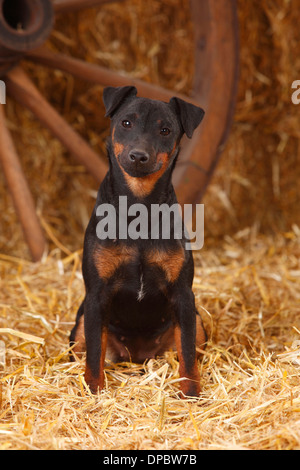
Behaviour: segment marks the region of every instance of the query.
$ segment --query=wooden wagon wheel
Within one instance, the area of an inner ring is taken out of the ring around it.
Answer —
[[[174,183],[180,203],[195,203],[200,201],[215,168],[230,128],[233,114],[237,84],[238,56],[238,36],[236,0],[190,0],[190,7],[194,25],[195,75],[192,95],[188,97],[166,89],[130,77],[126,77],[105,68],[87,63],[81,60],[52,52],[43,45],[51,33],[56,14],[77,10],[119,0],[0,0],[0,76],[6,85],[8,94],[28,109],[58,138],[80,163],[84,164],[88,171],[100,182],[107,171],[106,165],[90,147],[43,97],[20,66],[21,59],[25,57],[32,61],[67,72],[76,77],[105,86],[135,85],[141,96],[167,101],[175,95],[199,105],[205,109],[206,113],[205,119],[191,141],[184,143],[181,156],[182,164],[177,167],[174,174]],[[45,248],[45,239],[37,217],[32,197],[16,153],[11,135],[5,124],[4,106],[0,104],[0,159],[6,180],[33,259],[40,260]]]

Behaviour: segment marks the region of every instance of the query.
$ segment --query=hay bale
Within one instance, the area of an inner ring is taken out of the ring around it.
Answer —
[[[300,201],[299,184],[300,173],[299,156],[300,119],[299,106],[292,104],[292,82],[300,77],[300,63],[298,49],[300,34],[297,24],[300,6],[289,2],[274,1],[241,2],[239,4],[240,42],[240,73],[239,92],[233,128],[227,145],[211,186],[204,201],[211,210],[206,224],[210,232],[215,236],[221,236],[225,232],[256,224],[261,231],[287,230],[294,223],[299,225],[300,219],[299,205]]]

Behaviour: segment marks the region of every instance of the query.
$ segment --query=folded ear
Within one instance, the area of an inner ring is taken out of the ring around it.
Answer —
[[[124,102],[124,101],[130,97],[134,97],[137,93],[137,89],[133,86],[125,86],[123,87],[108,87],[104,88],[103,93],[103,101],[105,106],[106,112],[105,116],[111,117],[114,113]]]
[[[172,107],[175,111],[178,116],[181,123],[182,127],[188,138],[191,138],[195,129],[196,129],[202,120],[205,113],[203,109],[174,96],[169,102]]]

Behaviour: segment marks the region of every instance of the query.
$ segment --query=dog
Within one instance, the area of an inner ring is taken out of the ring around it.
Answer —
[[[138,203],[150,210],[153,204],[165,204],[169,207],[177,202],[171,179],[179,152],[179,144],[184,133],[190,138],[204,116],[204,110],[176,97],[171,98],[169,103],[138,97],[135,86],[106,87],[102,93],[107,117],[111,118],[111,132],[108,142],[109,169],[99,189],[95,206],[85,233],[82,268],[86,294],[77,314],[75,325],[71,332],[70,343],[75,354],[86,352],[85,380],[93,394],[103,389],[105,357],[114,362],[131,361],[141,364],[148,359],[163,355],[166,350],[177,349],[181,389],[181,396],[198,396],[200,392],[200,379],[197,363],[196,347],[204,348],[207,340],[206,333],[196,308],[192,287],[194,268],[192,253],[185,248],[184,239],[176,239],[172,234],[168,240],[160,235],[154,239],[147,239],[116,236],[112,239],[97,237],[97,227],[103,218],[96,209],[107,203],[115,209],[118,222],[120,196],[126,197],[128,207]]]

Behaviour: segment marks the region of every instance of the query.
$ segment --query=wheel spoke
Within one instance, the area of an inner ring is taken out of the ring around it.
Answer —
[[[33,199],[26,180],[10,133],[5,123],[4,105],[0,105],[0,159],[9,190],[12,197],[15,208],[22,226],[25,238],[34,261],[40,260],[44,252],[46,244],[44,236],[37,216]]]
[[[78,78],[105,86],[124,86],[129,84],[137,87],[139,93],[143,96],[151,99],[155,99],[165,101],[169,101],[171,97],[176,96],[184,100],[195,104],[199,104],[198,100],[190,97],[164,88],[157,85],[154,85],[132,77],[123,75],[104,67],[84,62],[83,60],[76,59],[66,55],[58,53],[54,53],[45,48],[40,48],[30,53],[26,56],[31,60],[38,63],[67,72]]]
[[[111,3],[116,1],[120,2],[125,0],[53,0],[53,6],[55,13],[60,13],[72,11],[89,8],[90,7],[100,6],[102,4],[107,3]]]
[[[21,68],[17,67],[7,74],[6,81],[8,92],[18,101],[24,106],[32,111],[36,116],[65,146],[81,164],[85,165],[89,172],[95,177],[98,182],[101,182],[107,170],[106,164],[99,158],[97,154],[88,144],[61,116],[45,99],[36,88],[29,78]]]

